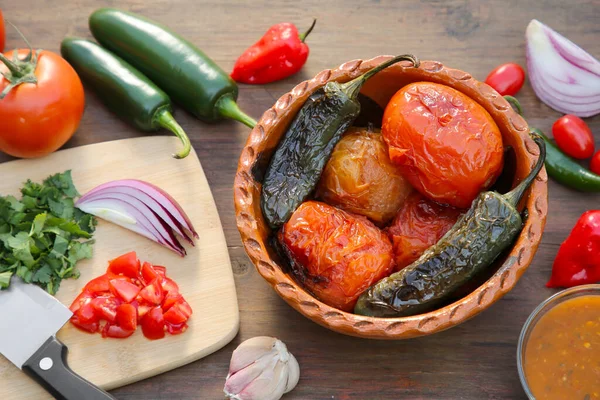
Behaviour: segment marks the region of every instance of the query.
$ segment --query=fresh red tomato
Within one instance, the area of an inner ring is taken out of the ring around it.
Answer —
[[[93,322],[85,323],[81,322],[77,316],[73,316],[70,321],[78,328],[85,331],[92,333],[98,332],[99,327],[99,323],[97,321]]]
[[[187,321],[188,317],[182,312],[178,306],[174,306],[164,313],[164,317],[165,321],[166,322],[170,324],[177,325],[181,324]]]
[[[168,292],[163,301],[162,306],[164,312],[165,310],[165,312],[171,308],[178,301],[183,298],[179,293],[173,292]]]
[[[134,279],[139,277],[140,269],[140,262],[137,257],[136,252],[130,252],[118,257],[110,262],[107,272],[128,277]]]
[[[89,300],[93,299],[93,295],[88,292],[84,290],[73,302],[70,307],[70,310],[74,313],[76,313],[83,304]]]
[[[151,264],[147,262],[144,262],[141,269],[141,275],[145,284],[149,284],[150,283],[160,275],[158,273]]]
[[[188,327],[188,326],[185,322],[183,323],[178,325],[174,325],[169,323],[165,323],[167,330],[170,334],[175,335],[182,333],[186,331]]]
[[[101,296],[94,298],[91,302],[95,312],[97,319],[103,319],[109,322],[114,323],[116,320],[117,308],[121,303],[116,297],[108,295],[109,296]]]
[[[132,335],[135,331],[135,329],[131,330],[128,330],[120,326],[114,325],[108,325],[108,323],[102,331],[102,336],[104,337],[121,338],[126,338]]]
[[[177,307],[186,317],[186,319],[190,319],[189,318],[192,314],[192,309],[188,302],[182,298],[176,303],[175,307]]]
[[[140,287],[124,279],[114,279],[109,281],[110,288],[113,293],[118,297],[124,301],[128,303],[132,302],[137,296],[140,291]]]
[[[492,87],[501,95],[508,95],[513,96],[517,94],[524,84],[525,78],[525,73],[522,67],[515,63],[507,63],[499,66],[490,72],[485,81],[485,83]]]
[[[137,309],[138,317],[138,322],[140,322],[143,318],[153,307],[153,306],[146,304],[142,304],[144,305],[139,305]]]
[[[163,312],[160,307],[155,307],[148,312],[143,318],[141,322],[142,329],[144,336],[152,340],[157,339],[163,338],[165,335],[165,322]]]
[[[117,309],[116,319],[118,326],[126,330],[130,330],[135,331],[137,328],[137,311],[136,307],[131,304],[121,304]]]
[[[163,291],[168,292],[179,293],[179,286],[171,279],[165,276],[162,280],[161,284]]]
[[[591,157],[594,152],[594,142],[592,133],[588,125],[580,118],[574,115],[565,115],[557,120],[553,125],[552,130],[554,138],[558,146],[562,150],[567,154],[578,159],[585,159]]]
[[[153,265],[154,270],[160,275],[163,277],[167,276],[166,275],[166,267],[157,265]]]
[[[593,156],[590,163],[590,170],[594,173],[600,175],[600,151],[597,151]]]
[[[40,157],[57,150],[69,140],[78,128],[84,109],[84,93],[82,83],[73,68],[57,54],[47,51],[40,51],[36,66],[31,62],[21,61],[17,63],[16,68],[21,69],[21,74],[36,82],[20,84],[12,89],[0,102],[0,150],[12,156],[26,158]],[[16,74],[12,72],[0,61],[0,71],[5,75],[0,77],[0,92],[17,80]],[[24,60],[29,53],[30,49],[19,49],[18,54],[19,60]],[[14,51],[3,53],[6,58],[12,60]],[[29,69],[33,72],[25,72]]]
[[[93,305],[93,299],[89,298],[83,302],[77,312],[77,316],[79,321],[85,324],[97,321],[96,311]]]
[[[97,294],[104,292],[108,292],[110,289],[109,283],[110,277],[106,274],[93,279],[87,283],[84,289],[92,293]]]
[[[161,285],[161,279],[162,278],[158,277],[148,285],[140,291],[140,295],[144,300],[153,305],[160,305],[164,298],[164,292]]]
[[[3,52],[5,47],[5,31],[4,20],[1,8],[0,10],[0,52]]]

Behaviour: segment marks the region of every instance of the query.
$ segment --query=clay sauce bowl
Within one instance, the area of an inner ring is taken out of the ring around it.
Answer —
[[[379,318],[357,315],[341,311],[321,302],[306,291],[286,272],[270,244],[271,230],[265,222],[260,207],[261,181],[274,150],[296,114],[310,94],[330,81],[346,82],[362,74],[392,57],[380,56],[369,60],[352,60],[332,70],[324,70],[310,80],[302,82],[285,94],[264,114],[250,134],[240,157],[234,184],[234,196],[237,225],[247,253],[261,275],[289,305],[314,322],[339,333],[365,338],[386,339],[404,339],[435,333],[459,324],[483,311],[512,289],[531,262],[541,240],[547,212],[547,173],[542,169],[519,206],[528,209],[528,215],[519,236],[510,250],[501,255],[494,265],[489,268],[489,273],[445,306],[430,312],[409,317],[391,318]],[[384,107],[395,92],[408,83],[419,81],[429,81],[444,84],[462,92],[479,103],[489,112],[501,131],[505,148],[512,148],[512,161],[506,156],[505,170],[510,167],[512,175],[508,181],[513,187],[530,172],[539,155],[539,149],[529,136],[527,122],[514,111],[505,99],[489,86],[472,78],[468,73],[446,67],[436,61],[422,61],[419,68],[412,68],[408,62],[398,63],[380,72],[364,85],[362,92]]]

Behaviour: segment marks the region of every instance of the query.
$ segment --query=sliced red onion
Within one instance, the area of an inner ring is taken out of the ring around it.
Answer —
[[[162,219],[176,232],[185,238],[187,235],[183,234],[182,228],[186,230],[195,238],[199,238],[189,218],[177,201],[164,191],[158,187],[150,183],[144,181],[132,179],[125,179],[109,182],[101,185],[93,189],[81,197],[78,202],[85,202],[89,198],[110,190],[128,194],[145,203],[151,209]],[[164,209],[164,213],[159,210]],[[165,217],[165,213],[169,215]]]
[[[582,117],[588,117],[600,113],[600,62],[575,44],[549,27],[534,19],[529,24],[526,31],[527,66],[530,80],[535,93],[542,101],[555,110],[568,114],[572,114]]]

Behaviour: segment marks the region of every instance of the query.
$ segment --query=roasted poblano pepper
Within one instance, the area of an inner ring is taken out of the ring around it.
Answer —
[[[538,135],[533,135],[534,140],[540,149],[540,156],[533,170],[516,188],[504,195],[490,191],[482,192],[473,202],[471,207],[441,239],[438,243],[430,248],[416,261],[402,270],[384,278],[361,295],[353,311],[357,314],[381,317],[393,317],[414,315],[428,311],[446,299],[457,289],[479,272],[491,265],[496,258],[513,243],[522,228],[522,218],[516,207],[524,193],[536,177],[543,165],[546,153],[544,140]]]
[[[296,116],[280,142],[271,160],[263,182],[261,204],[264,215],[271,228],[277,228],[287,221],[296,208],[312,193],[335,146],[345,131],[353,124],[360,112],[360,104],[357,98],[362,85],[375,74],[391,65],[404,60],[411,61],[416,68],[420,63],[413,55],[401,55],[381,64],[362,75],[347,83],[329,82],[310,96]]]

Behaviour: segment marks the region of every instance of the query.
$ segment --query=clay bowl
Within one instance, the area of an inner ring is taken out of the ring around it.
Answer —
[[[271,231],[264,220],[260,206],[261,180],[273,152],[293,118],[311,93],[330,81],[346,82],[390,58],[389,56],[380,56],[370,60],[352,60],[332,70],[324,70],[308,81],[300,83],[265,112],[249,136],[240,158],[234,185],[235,206],[237,225],[247,253],[261,275],[287,303],[312,321],[339,333],[365,338],[388,339],[404,339],[435,333],[459,324],[483,311],[512,289],[531,262],[541,239],[547,212],[547,175],[545,169],[539,174],[519,206],[527,208],[529,213],[522,231],[510,251],[505,252],[489,270],[489,274],[465,290],[450,303],[434,311],[409,317],[393,318],[374,318],[343,312],[319,301],[294,281],[285,271],[283,264],[270,244]],[[505,147],[511,146],[512,158],[507,155],[505,169],[512,171],[507,186],[514,186],[526,176],[539,156],[539,150],[528,134],[528,125],[495,90],[476,80],[468,73],[446,67],[436,61],[422,61],[420,68],[412,68],[409,63],[400,63],[386,69],[375,76],[364,86],[362,92],[384,107],[395,92],[408,83],[418,81],[431,81],[447,85],[464,93],[482,105],[494,119],[501,131]]]

